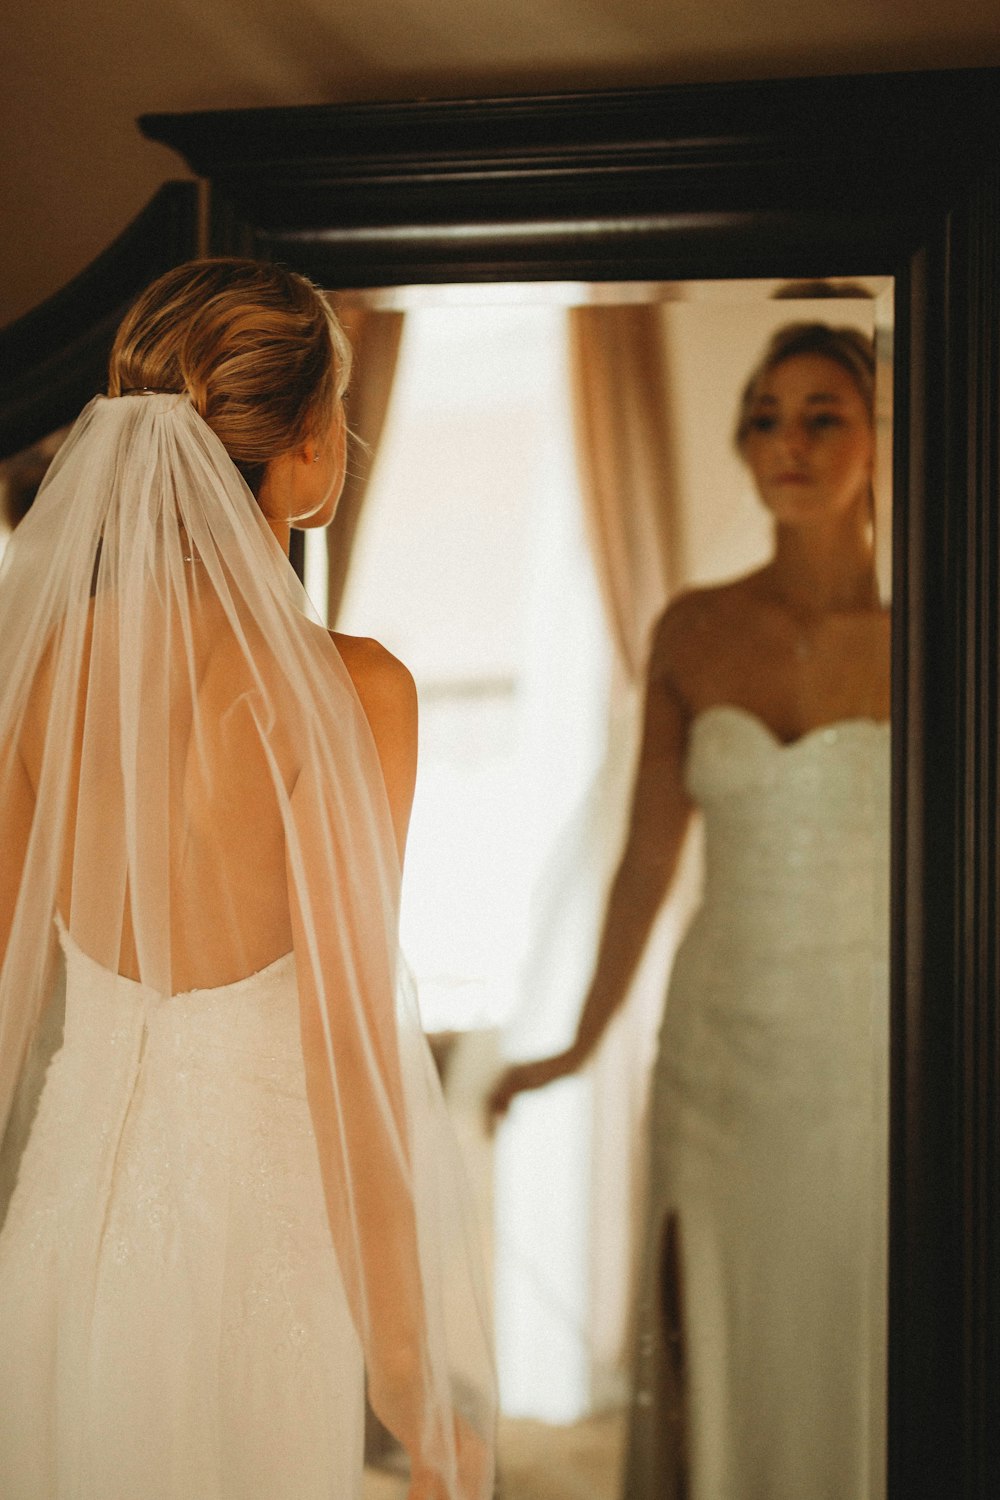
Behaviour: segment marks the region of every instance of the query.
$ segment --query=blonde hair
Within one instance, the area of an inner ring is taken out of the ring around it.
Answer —
[[[117,396],[143,390],[184,392],[219,438],[255,494],[269,462],[321,432],[347,388],[352,349],[324,294],[309,279],[275,264],[240,258],[205,258],[187,262],[162,275],[141,294],[120,325],[109,360],[108,395]]]
[[[802,355],[816,355],[832,360],[850,375],[872,420],[874,411],[875,356],[873,340],[853,326],[798,322],[784,325],[773,334],[762,356],[748,378],[742,392],[734,436],[735,447],[741,452],[750,429],[751,418],[760,383],[773,370],[787,359]]]

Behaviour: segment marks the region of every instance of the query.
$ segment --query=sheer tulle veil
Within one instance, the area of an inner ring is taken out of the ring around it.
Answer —
[[[93,400],[80,416],[0,564],[0,1113],[6,1122],[59,966],[58,925],[92,961],[164,997],[231,984],[293,951],[309,1097],[335,1249],[364,1353],[372,1404],[406,1445],[426,1479],[413,1492],[465,1500],[491,1495],[494,1388],[486,1297],[478,1272],[479,1245],[440,1092],[397,946],[399,863],[375,744],[351,679],[226,449],[184,394],[140,393]],[[85,1311],[72,1334],[86,1350]],[[87,1246],[73,1247],[86,1278]]]

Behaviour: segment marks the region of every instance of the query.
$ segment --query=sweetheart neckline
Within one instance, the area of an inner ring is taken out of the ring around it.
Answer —
[[[850,716],[816,725],[790,740],[783,740],[759,714],[738,704],[718,703],[703,708],[693,715],[690,728],[692,734],[701,722],[714,715],[725,714],[732,715],[749,723],[758,729],[777,751],[793,751],[831,730],[838,731],[853,728],[860,728],[878,731],[891,729],[891,721],[864,715]]]

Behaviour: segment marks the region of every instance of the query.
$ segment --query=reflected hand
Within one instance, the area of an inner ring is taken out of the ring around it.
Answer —
[[[582,1061],[572,1048],[550,1057],[511,1066],[500,1077],[490,1092],[484,1104],[488,1128],[492,1129],[499,1118],[505,1115],[515,1096],[519,1093],[541,1088],[552,1082],[575,1072]]]

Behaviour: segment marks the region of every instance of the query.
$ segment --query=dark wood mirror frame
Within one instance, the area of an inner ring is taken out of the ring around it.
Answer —
[[[893,929],[889,1490],[891,1500],[986,1500],[1000,1493],[1000,880],[1000,798],[1000,72],[958,71],[508,98],[144,116],[144,133],[176,148],[211,186],[201,233],[193,184],[169,185],[136,225],[128,254],[113,246],[88,285],[85,277],[1,335],[0,452],[10,452],[70,417],[99,385],[94,362],[122,305],[152,274],[199,248],[279,257],[330,287],[501,280],[632,280],[879,275],[895,277]]]

